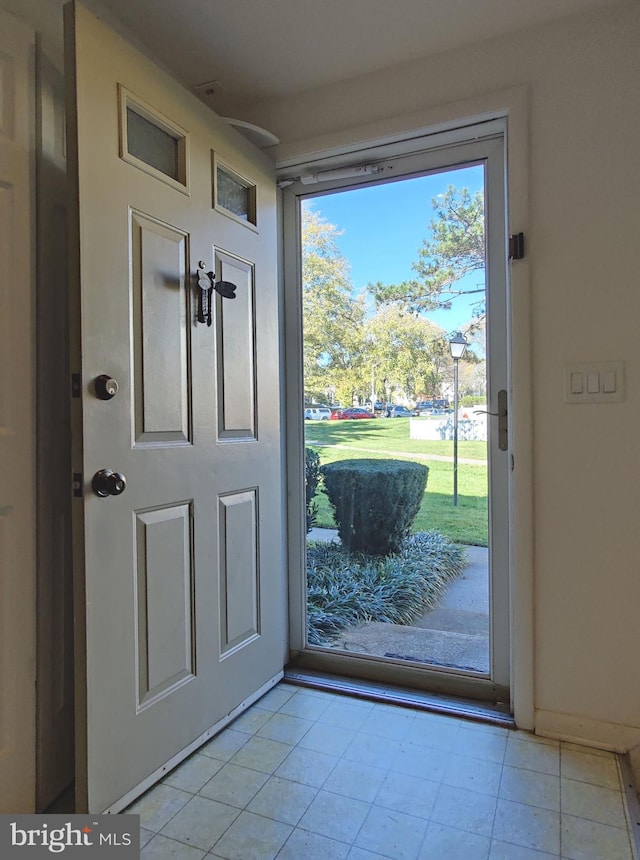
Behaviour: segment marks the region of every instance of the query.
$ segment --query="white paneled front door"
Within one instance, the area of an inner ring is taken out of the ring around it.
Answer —
[[[78,751],[78,804],[94,811],[119,809],[143,786],[204,739],[236,709],[278,678],[284,664],[286,647],[282,470],[280,447],[280,388],[275,183],[271,163],[185,90],[78,5],[67,9],[68,77],[76,84],[69,125],[77,170],[78,258],[71,261],[80,286],[75,310],[80,378],[74,468],[77,472],[76,547],[77,660],[82,684]],[[199,301],[198,268],[235,285],[235,298],[211,294],[211,326]]]

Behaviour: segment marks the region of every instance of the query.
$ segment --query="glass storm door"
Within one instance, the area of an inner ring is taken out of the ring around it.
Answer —
[[[285,190],[285,236],[297,236],[288,260],[288,326],[298,325],[299,364],[289,375],[290,467],[292,485],[306,489],[290,525],[303,581],[292,589],[294,612],[291,637],[300,647],[294,665],[509,704],[508,572],[509,558],[507,391],[507,317],[504,154],[500,129],[475,142],[421,151],[388,155],[382,148],[354,166],[307,166]]]

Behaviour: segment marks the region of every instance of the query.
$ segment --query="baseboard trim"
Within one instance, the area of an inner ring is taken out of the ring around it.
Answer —
[[[598,720],[571,714],[567,714],[542,710],[536,710],[535,721],[535,733],[539,735],[579,744],[585,746],[621,753],[628,753],[640,744],[640,728],[611,722]]]

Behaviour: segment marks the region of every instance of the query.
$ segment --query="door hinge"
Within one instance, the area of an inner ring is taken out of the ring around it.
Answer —
[[[72,486],[73,496],[78,498],[83,496],[83,473],[73,473]]]
[[[72,398],[81,398],[81,373],[71,373],[71,394]]]
[[[524,234],[521,232],[516,234],[512,234],[509,238],[509,260],[518,260],[523,259],[525,254],[524,249]]]

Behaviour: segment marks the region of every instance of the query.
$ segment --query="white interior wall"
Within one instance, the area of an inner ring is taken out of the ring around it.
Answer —
[[[638,574],[640,485],[637,427],[640,416],[638,323],[640,316],[637,251],[640,135],[640,5],[626,4],[612,10],[586,15],[419,61],[284,100],[246,107],[243,118],[274,131],[283,143],[273,151],[279,159],[371,137],[371,132],[398,129],[401,117],[523,85],[529,93],[529,229],[527,237],[531,284],[532,365],[534,424],[534,547],[535,687],[536,727],[542,732],[582,738],[624,749],[640,738],[640,578]],[[621,404],[567,405],[563,400],[563,367],[568,362],[624,360],[626,373],[626,398]]]

